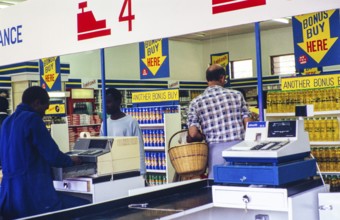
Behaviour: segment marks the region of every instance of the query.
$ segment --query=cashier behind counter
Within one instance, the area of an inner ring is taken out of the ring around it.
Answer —
[[[0,205],[1,215],[6,219],[18,218],[43,213],[59,210],[88,203],[87,201],[69,196],[59,194],[54,188],[52,176],[51,167],[66,167],[81,162],[76,158],[72,158],[61,152],[47,129],[45,124],[42,118],[49,105],[49,97],[47,92],[42,87],[34,86],[25,90],[22,97],[22,103],[17,106],[16,111],[3,122],[0,135],[0,159],[2,163],[2,169],[3,177],[1,182]]]

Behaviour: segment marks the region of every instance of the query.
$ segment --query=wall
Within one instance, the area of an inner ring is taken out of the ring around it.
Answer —
[[[210,54],[214,53],[225,52],[229,52],[230,60],[233,61],[248,59],[253,59],[253,70],[254,78],[257,74],[256,67],[256,58],[255,37],[255,33],[249,33],[240,35],[228,36],[216,39],[212,39],[204,42],[204,52],[205,62],[209,63],[209,59]],[[270,56],[286,54],[290,53],[294,53],[293,36],[292,32],[292,28],[282,28],[278,29],[274,29],[269,31],[261,31],[261,41],[262,63],[262,76],[270,75],[271,70],[270,67]]]
[[[230,60],[234,60],[253,59],[253,72],[256,77],[255,33],[223,37],[204,41],[190,40],[181,41],[170,39],[169,43],[170,65],[170,78],[162,78],[158,80],[201,81],[205,81],[205,71],[210,61],[210,54],[224,52],[230,52]],[[138,43],[114,47],[105,49],[106,79],[130,79],[139,80],[139,48]],[[262,57],[262,61],[263,75],[270,75],[270,56],[283,54],[294,53],[292,28],[281,28],[268,31],[261,31]],[[98,50],[75,54],[61,56],[61,63],[70,63],[71,69],[70,78],[100,78],[100,54]]]

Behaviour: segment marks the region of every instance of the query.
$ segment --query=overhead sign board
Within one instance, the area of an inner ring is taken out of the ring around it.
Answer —
[[[281,90],[295,90],[312,89],[321,88],[336,87],[340,86],[340,74],[331,74],[329,75],[323,75],[305,76],[299,77],[285,78],[281,78]]]
[[[144,92],[133,92],[132,95],[132,103],[147,103],[156,102],[175,101],[179,101],[179,90],[177,89],[171,89],[167,90],[160,90]]]
[[[0,10],[0,55],[1,53],[0,66],[10,64],[73,53],[157,39],[245,24],[282,17],[291,16],[325,10],[340,8],[340,0],[334,0],[234,0],[161,0],[76,0],[72,1],[66,0],[37,0],[33,1],[26,1],[20,4]]]

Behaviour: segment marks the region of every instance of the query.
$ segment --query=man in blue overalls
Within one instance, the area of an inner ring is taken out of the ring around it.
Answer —
[[[52,138],[42,118],[49,106],[49,97],[47,91],[36,85],[25,90],[22,97],[22,103],[18,105],[15,112],[5,120],[2,126],[0,136],[0,158],[2,165],[3,178],[1,183],[0,202],[0,208],[2,216],[6,219],[19,218],[81,205],[88,203],[86,200],[60,194],[54,190],[51,167],[65,167],[80,163],[79,157],[70,157],[60,151],[57,145]]]

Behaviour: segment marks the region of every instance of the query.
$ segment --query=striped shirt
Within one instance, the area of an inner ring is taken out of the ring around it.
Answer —
[[[227,89],[217,85],[209,87],[200,95],[191,101],[188,110],[188,114],[187,123],[188,127],[195,126],[202,129],[202,131],[206,136],[206,141],[209,143],[217,143],[234,141],[239,140],[243,140],[245,131],[243,123],[243,119],[251,116],[247,106],[247,105],[241,92],[234,90]]]

